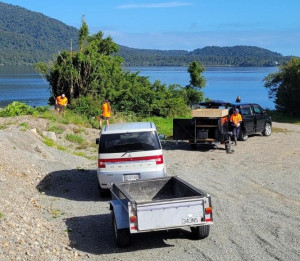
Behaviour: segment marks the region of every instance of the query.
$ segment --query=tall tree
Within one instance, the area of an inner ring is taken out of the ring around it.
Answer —
[[[193,104],[197,104],[203,100],[204,96],[203,92],[201,90],[206,84],[206,80],[202,74],[205,70],[205,68],[195,61],[194,61],[189,64],[188,71],[190,75],[190,84],[186,86],[186,89],[188,101],[188,105],[192,106]]]
[[[62,51],[56,58],[51,65],[40,63],[35,66],[36,70],[43,74],[50,84],[52,95],[49,100],[50,104],[54,104],[54,98],[60,94],[65,93],[70,101],[69,108],[79,113],[94,116],[99,113],[100,101],[107,97],[110,99],[113,105],[113,110],[125,113],[134,113],[141,116],[150,115],[160,116],[182,115],[190,113],[187,105],[187,92],[184,87],[178,86],[167,87],[159,82],[152,84],[147,77],[139,76],[138,73],[131,73],[124,70],[122,66],[123,60],[120,56],[111,55],[118,51],[118,45],[113,42],[111,37],[103,38],[103,33],[99,32],[93,36],[88,36],[88,28],[83,18],[79,36],[79,51]],[[196,96],[200,93],[193,88],[201,88],[202,83],[199,79],[199,75],[200,71],[196,68],[190,70],[193,75],[193,80],[190,89],[195,91],[196,95],[190,95],[198,102],[201,96]],[[95,107],[95,103],[99,105]]]
[[[295,115],[300,115],[300,58],[294,58],[285,64],[279,67],[279,71],[274,73],[269,74],[268,76],[264,78],[265,86],[268,90],[269,96],[270,99],[274,99],[276,106],[277,110],[285,112],[289,112]]]

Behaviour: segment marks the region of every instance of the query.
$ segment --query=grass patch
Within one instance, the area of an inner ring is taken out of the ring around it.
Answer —
[[[55,147],[59,150],[63,151],[67,151],[67,148],[64,147],[60,145],[58,145]]]
[[[67,134],[66,137],[67,140],[74,143],[79,144],[83,144],[85,142],[84,138],[76,134]]]
[[[0,125],[0,130],[3,130],[8,128],[8,126],[4,125]]]
[[[88,157],[84,154],[86,153],[74,151],[72,154],[83,157]]]
[[[84,142],[86,143],[80,144],[80,145],[75,148],[81,150],[84,149],[88,149],[89,147],[88,143]]]
[[[152,117],[151,117],[146,117],[148,118],[145,118],[141,121],[147,121],[154,122],[157,128],[159,134],[163,134],[167,137],[165,138],[170,138],[173,134],[173,118]]]
[[[61,127],[57,125],[51,125],[53,126],[49,126],[47,129],[47,131],[53,132],[57,134],[62,134],[65,130]]]
[[[28,123],[24,122],[18,125],[20,126],[18,127],[22,127],[22,131],[26,131],[25,130],[29,129],[29,127]]]
[[[44,144],[50,147],[54,147],[55,146],[55,142],[52,140],[48,138],[44,137]]]
[[[73,151],[72,154],[78,156],[83,157],[87,159],[97,161],[98,157],[96,156],[89,156],[87,155],[83,152]]]
[[[0,213],[0,218],[3,218],[4,216],[4,215],[1,211]]]
[[[85,130],[82,128],[73,128],[73,132],[76,134],[85,133]]]

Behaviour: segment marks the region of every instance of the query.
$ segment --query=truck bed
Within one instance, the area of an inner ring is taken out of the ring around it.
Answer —
[[[177,177],[164,177],[166,178],[143,180],[133,181],[121,183],[113,186],[112,191],[113,193],[117,193],[118,196],[120,196],[120,192],[125,195],[128,200],[137,204],[139,203],[160,201],[169,200],[176,200],[180,198],[201,197],[206,196],[206,194],[200,190],[194,187]]]

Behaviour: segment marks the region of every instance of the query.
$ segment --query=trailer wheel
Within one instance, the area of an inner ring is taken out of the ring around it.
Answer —
[[[118,230],[114,212],[113,210],[112,213],[112,217],[113,235],[114,239],[118,247],[125,247],[129,245],[130,243],[130,232],[128,228],[123,229],[119,229]]]
[[[209,236],[210,230],[210,226],[208,225],[203,226],[191,227],[192,236],[193,238],[198,240],[199,239],[203,239]]]

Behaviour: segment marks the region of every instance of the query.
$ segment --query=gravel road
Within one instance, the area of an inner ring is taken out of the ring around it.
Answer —
[[[169,176],[176,175],[197,187],[211,194],[213,207],[214,221],[209,237],[203,240],[192,240],[190,231],[181,229],[133,235],[131,247],[123,249],[117,248],[113,242],[111,220],[108,199],[100,198],[97,186],[96,170],[96,162],[46,146],[35,132],[29,130],[23,131],[17,124],[10,124],[9,128],[0,130],[0,260],[214,260],[230,261],[239,260],[300,260],[300,136],[300,125],[274,123],[274,132],[269,138],[258,135],[250,136],[246,142],[238,142],[234,154],[227,154],[222,146],[213,149],[202,148],[192,151],[186,142],[163,142],[163,148]],[[96,134],[92,134],[89,139],[94,140]]]

